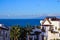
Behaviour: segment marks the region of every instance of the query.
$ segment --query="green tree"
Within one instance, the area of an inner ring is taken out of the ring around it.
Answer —
[[[20,36],[20,31],[21,29],[19,25],[14,25],[16,26],[12,26],[10,32],[10,36],[11,40],[18,40],[18,39]]]
[[[27,25],[21,28],[21,35],[20,36],[21,40],[26,40],[26,37],[27,33],[30,33],[32,29],[32,26],[28,24]]]
[[[29,35],[32,30],[32,26],[29,24],[27,24],[25,30],[27,34],[28,31]]]

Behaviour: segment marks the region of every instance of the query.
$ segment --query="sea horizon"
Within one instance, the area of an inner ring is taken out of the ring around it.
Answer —
[[[15,19],[5,19],[7,18],[3,19],[0,19],[0,24],[3,24],[9,26],[17,25],[17,24],[21,26],[26,26],[28,24],[33,26],[36,25],[40,25],[40,20],[42,20],[47,16],[44,17],[43,15],[42,17],[36,18],[31,18],[27,19],[29,18],[22,19],[24,18],[20,19],[22,18],[18,19],[14,18]],[[60,18],[60,16],[56,16],[56,17]]]
[[[9,26],[17,25],[17,24],[21,26],[26,26],[28,24],[32,26],[36,25],[40,25],[40,20],[44,20],[42,19],[0,19],[0,24],[3,24]]]

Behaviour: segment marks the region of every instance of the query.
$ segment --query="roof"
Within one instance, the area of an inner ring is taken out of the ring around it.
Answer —
[[[46,20],[51,24],[50,20],[48,18],[44,18],[46,19],[41,23],[44,24]]]
[[[54,16],[48,16],[45,18],[57,18]]]
[[[8,28],[4,28],[0,27],[0,28],[4,30],[8,30]]]
[[[4,30],[9,30],[9,29],[6,25],[2,24],[0,24],[0,28]]]
[[[60,19],[55,17],[55,16],[51,17],[46,17],[42,23],[42,26],[50,26],[54,26],[50,24],[52,23],[50,22],[53,21],[60,21]],[[44,24],[46,20],[50,23],[49,24],[45,24],[45,25]],[[50,21],[50,20],[51,20],[51,21]]]
[[[53,21],[60,21],[60,19],[54,16],[50,17],[46,17],[46,19],[50,19],[49,18]]]
[[[37,32],[35,31],[40,32],[41,32],[41,29],[36,28],[32,30],[34,31],[32,32]]]

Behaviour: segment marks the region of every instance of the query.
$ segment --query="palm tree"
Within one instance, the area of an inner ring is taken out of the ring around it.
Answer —
[[[18,25],[14,26],[12,26],[10,32],[10,36],[11,40],[18,40],[18,39],[20,36],[20,26]]]
[[[26,34],[27,32],[24,27],[23,29],[22,27],[21,31],[21,35],[20,36],[21,40],[26,40]]]
[[[21,36],[20,34],[21,40],[26,40],[26,36],[28,32],[29,34],[31,30],[31,25],[27,24],[26,27],[22,28],[21,31]]]
[[[28,24],[27,23],[25,30],[27,31],[25,32],[29,34],[32,30],[32,26]]]

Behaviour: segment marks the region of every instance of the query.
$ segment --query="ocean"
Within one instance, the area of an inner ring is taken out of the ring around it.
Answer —
[[[26,26],[28,24],[33,26],[36,25],[40,25],[40,20],[43,20],[41,19],[0,19],[0,24],[3,24],[9,26],[17,25],[17,24],[22,26]]]

